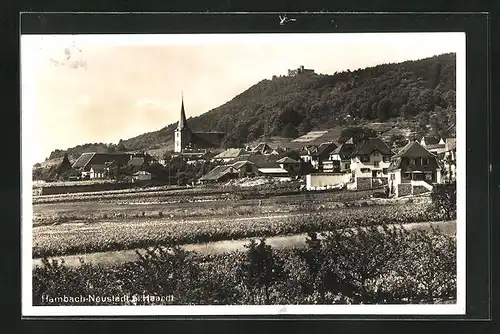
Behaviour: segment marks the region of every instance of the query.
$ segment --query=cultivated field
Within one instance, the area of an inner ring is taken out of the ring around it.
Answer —
[[[47,304],[43,296],[114,295],[130,296],[132,300],[98,303],[102,305],[124,305],[155,304],[163,302],[133,299],[138,295],[172,295],[174,304],[186,304],[352,303],[440,303],[455,299],[455,222],[440,222],[431,205],[429,196],[395,200],[372,198],[376,190],[356,191],[303,192],[279,186],[274,189],[268,187],[231,191],[227,188],[161,189],[148,189],[46,196],[36,197],[33,209],[33,301],[34,305]],[[247,252],[255,252],[271,256],[269,264],[262,263]],[[253,239],[266,238],[267,249],[248,243]],[[331,283],[330,275],[341,275],[341,283]],[[72,282],[70,291],[62,282]],[[434,226],[442,229],[444,233],[434,232]],[[259,283],[260,277],[270,278],[264,283]],[[310,238],[318,233],[318,242]],[[59,300],[58,305],[69,305]],[[412,270],[418,267],[419,275]]]
[[[33,258],[133,249],[154,246],[175,242],[192,244],[255,237],[269,237],[349,227],[434,221],[436,217],[428,209],[428,198],[421,198],[410,204],[403,201],[397,202],[371,198],[374,191],[309,193],[282,196],[278,193],[273,195],[253,193],[255,199],[238,199],[235,194],[220,191],[194,190],[157,190],[149,192],[133,192],[127,191],[102,195],[102,200],[96,200],[97,193],[48,197],[59,201],[33,205]]]

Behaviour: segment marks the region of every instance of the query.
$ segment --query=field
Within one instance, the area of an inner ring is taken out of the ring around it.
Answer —
[[[359,191],[299,192],[295,186],[269,187],[246,189],[220,188],[164,189],[160,188],[59,195],[41,196],[34,199],[33,214],[33,269],[37,277],[33,283],[44,281],[44,286],[49,286],[50,276],[68,270],[83,282],[92,280],[88,271],[97,272],[111,270],[118,275],[130,265],[134,266],[140,257],[149,255],[149,250],[179,244],[185,252],[194,251],[203,258],[223,259],[226,254],[244,254],[247,249],[245,245],[251,238],[266,238],[279,254],[285,254],[307,248],[307,235],[313,233],[367,229],[376,234],[371,228],[381,228],[385,226],[419,226],[416,230],[429,230],[428,221],[445,226],[446,234],[454,239],[454,225],[439,223],[439,217],[431,207],[430,198],[426,196],[416,197],[410,200],[392,200],[372,198],[376,190]],[[59,259],[69,264],[55,265],[47,258]],[[234,283],[235,277],[224,278]]]

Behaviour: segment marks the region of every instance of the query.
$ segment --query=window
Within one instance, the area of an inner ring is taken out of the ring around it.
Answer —
[[[421,160],[423,159],[419,158],[416,158],[415,161],[415,165],[420,166],[422,161]]]
[[[433,177],[432,179],[432,173],[426,173],[425,175],[425,179],[428,181],[432,181]]]
[[[371,169],[369,168],[362,168],[360,169],[361,173],[367,173],[371,172]]]
[[[180,133],[178,131],[176,134],[177,139],[179,137]]]
[[[345,165],[345,169],[350,169],[350,163],[346,163]]]
[[[395,180],[395,174],[393,173],[390,174],[390,179],[393,180]]]
[[[382,174],[387,174],[388,173],[388,169],[387,168],[383,168],[382,172],[384,173]]]
[[[363,155],[364,156],[360,156],[360,161],[363,162],[369,162],[370,160],[369,156]]]
[[[410,158],[409,161],[409,165],[415,165],[415,159]]]
[[[383,158],[383,162],[389,162],[389,157],[385,156]]]
[[[422,158],[422,165],[429,165],[429,158]]]
[[[375,167],[379,167],[379,161],[374,161],[374,165]]]

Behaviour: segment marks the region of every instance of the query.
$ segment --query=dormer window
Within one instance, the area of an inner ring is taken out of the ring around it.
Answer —
[[[365,155],[361,155],[363,156],[360,156],[360,161],[363,162],[369,162],[370,160],[369,156]]]

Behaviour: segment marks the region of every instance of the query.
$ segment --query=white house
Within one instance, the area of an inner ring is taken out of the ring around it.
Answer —
[[[351,159],[350,168],[352,173],[355,178],[364,177],[388,177],[388,170],[393,153],[387,144],[386,144],[379,138],[369,138],[357,146],[353,151],[351,155]]]

